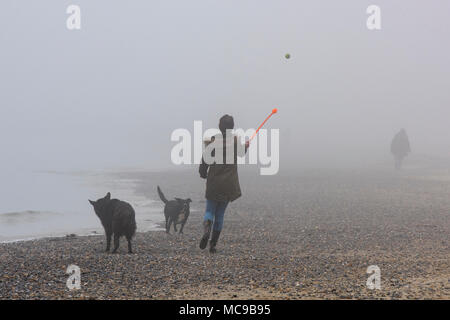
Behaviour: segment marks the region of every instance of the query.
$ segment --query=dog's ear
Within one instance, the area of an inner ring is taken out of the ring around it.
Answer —
[[[189,198],[185,200],[189,203],[193,201]]]
[[[94,206],[95,205],[95,201],[89,200],[88,200],[91,205]]]
[[[108,192],[104,199],[109,200],[110,200],[111,196],[110,192]]]

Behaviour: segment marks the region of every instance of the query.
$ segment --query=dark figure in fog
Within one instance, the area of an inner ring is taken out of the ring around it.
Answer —
[[[111,199],[111,194],[108,192],[106,196],[96,201],[88,200],[93,206],[96,214],[99,218],[105,230],[107,242],[106,252],[109,252],[112,237],[114,234],[114,246],[113,253],[116,253],[119,247],[119,240],[121,236],[125,236],[128,242],[128,252],[132,254],[132,249],[131,240],[134,235],[136,230],[135,211],[129,203],[115,199]]]
[[[212,233],[210,243],[210,253],[216,253],[216,245],[220,235],[223,225],[225,210],[228,204],[241,196],[237,166],[237,156],[243,156],[247,150],[248,146],[248,142],[244,145],[240,144],[239,138],[230,133],[234,126],[234,118],[228,115],[224,115],[220,120],[219,125],[220,133],[213,137],[207,144],[215,142],[216,145],[222,145],[223,156],[221,161],[210,163],[205,163],[205,157],[209,158],[206,149],[199,168],[199,173],[201,178],[206,179],[206,207],[203,224],[204,230],[199,246],[202,249],[206,248],[212,228]],[[227,159],[226,150],[234,150],[234,159]],[[215,158],[215,149],[211,151],[211,155]]]
[[[395,161],[395,167],[398,171],[400,169],[404,158],[411,152],[409,140],[407,135],[405,129],[401,129],[394,137],[391,143],[391,153],[393,154]]]

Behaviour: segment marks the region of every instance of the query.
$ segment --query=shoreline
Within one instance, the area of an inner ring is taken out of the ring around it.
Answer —
[[[204,181],[198,179],[196,173],[150,173],[140,172],[131,174],[130,178],[138,178],[137,192],[151,196],[156,193],[156,185],[160,185],[167,198],[179,197],[192,198],[194,207],[199,210],[192,212],[182,235],[160,231],[138,232],[133,242],[133,254],[126,254],[126,240],[122,238],[118,254],[105,253],[105,236],[81,236],[34,240],[0,245],[0,299],[264,299],[450,299],[450,218],[449,182],[411,179],[397,176],[366,174],[363,179],[358,175],[347,173],[334,176],[315,174],[292,177],[263,177],[241,174],[242,198],[229,205],[215,256],[198,248],[202,227]],[[375,264],[381,269],[381,290],[371,290],[366,287],[367,267]],[[66,286],[68,265],[79,265],[81,273],[81,289],[70,291]]]
[[[12,244],[26,242],[43,240],[44,241],[57,241],[58,239],[77,238],[92,237],[105,236],[104,231],[103,233],[94,231],[88,234],[70,233],[71,234],[60,235],[40,236],[21,239],[17,239],[11,240],[0,241],[0,245],[3,244]],[[136,234],[142,233],[143,234],[149,232],[165,231],[165,227],[163,222],[155,222],[155,229],[150,230],[146,231],[137,231]]]
[[[151,231],[160,229],[159,223],[164,219],[160,212],[160,204],[154,198],[137,193],[137,182],[127,176],[127,172],[39,172],[48,176],[53,183],[55,175],[62,188],[68,187],[72,190],[82,190],[80,194],[76,194],[71,198],[72,202],[76,201],[76,207],[69,211],[65,210],[63,203],[50,210],[38,207],[19,211],[12,211],[0,213],[0,221],[4,232],[0,232],[0,243],[12,243],[22,241],[28,241],[46,238],[58,238],[72,235],[83,236],[102,234],[104,231],[91,206],[87,203],[87,199],[97,197],[108,191],[112,191],[113,197],[129,202],[136,211],[136,218],[141,232]],[[64,197],[70,196],[64,193]]]

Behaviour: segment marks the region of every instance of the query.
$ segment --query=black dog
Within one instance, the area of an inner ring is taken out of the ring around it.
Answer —
[[[136,229],[135,212],[131,205],[126,202],[111,198],[109,191],[106,196],[96,201],[88,200],[93,206],[96,214],[99,218],[105,230],[107,241],[106,253],[110,251],[111,236],[114,234],[114,248],[113,253],[116,253],[119,246],[119,240],[121,236],[125,236],[128,242],[128,252],[132,254],[131,240],[135,233]]]
[[[179,233],[182,234],[184,226],[189,216],[190,212],[190,205],[191,199],[185,199],[175,198],[175,200],[168,201],[165,197],[161,190],[158,185],[157,190],[160,198],[165,204],[164,212],[166,224],[166,233],[170,233],[170,228],[173,221],[175,233],[177,231],[176,225],[181,223],[181,227]]]

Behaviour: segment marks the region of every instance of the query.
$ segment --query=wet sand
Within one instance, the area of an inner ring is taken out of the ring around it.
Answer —
[[[386,170],[363,172],[355,170],[332,171],[320,170],[266,177],[250,173],[240,174],[243,197],[230,205],[226,213],[224,230],[219,241],[217,255],[198,249],[204,200],[204,181],[197,178],[196,167],[192,172],[166,173],[137,172],[123,174],[132,179],[140,179],[136,193],[156,198],[156,185],[160,185],[167,198],[191,198],[194,209],[182,235],[168,235],[163,231],[138,233],[134,242],[134,254],[126,254],[126,242],[122,239],[119,254],[104,254],[105,240],[104,236],[94,236],[45,239],[5,244],[0,244],[0,299],[450,299],[450,179],[435,179],[428,173],[397,173]],[[81,290],[68,291],[66,269],[72,263],[81,268]],[[368,275],[366,271],[369,265],[377,265],[381,271],[381,290],[369,290],[366,286]]]

